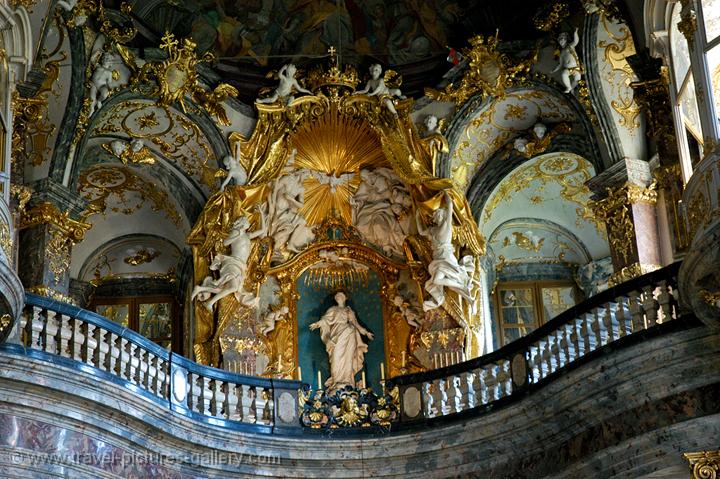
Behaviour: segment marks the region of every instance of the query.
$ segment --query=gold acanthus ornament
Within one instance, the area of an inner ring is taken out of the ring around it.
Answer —
[[[222,102],[238,94],[237,88],[223,82],[210,91],[206,90],[201,84],[197,70],[198,64],[214,62],[214,55],[208,51],[199,57],[196,51],[197,45],[190,39],[177,40],[172,33],[166,33],[162,38],[159,48],[167,53],[167,58],[162,61],[150,61],[139,67],[136,63],[133,53],[127,48],[121,45],[115,45],[127,66],[133,71],[132,83],[137,90],[141,84],[154,81],[159,86],[154,90],[147,93],[151,96],[157,96],[159,105],[170,106],[178,102],[183,112],[187,112],[186,96],[190,97],[195,104],[203,108],[221,124],[227,126],[230,122]]]
[[[430,98],[443,102],[453,102],[458,108],[478,93],[484,98],[488,96],[499,98],[504,97],[506,89],[514,84],[524,81],[529,78],[532,65],[536,62],[539,50],[535,51],[530,57],[519,60],[511,58],[497,50],[498,40],[498,35],[485,37],[480,35],[470,38],[470,47],[462,49],[462,56],[467,59],[468,65],[461,79],[457,82],[451,83],[441,90],[426,88],[424,93]]]
[[[693,479],[717,479],[720,474],[720,450],[713,450],[711,451],[707,451],[687,453],[683,454],[683,458],[688,461],[693,475]]]
[[[429,224],[433,212],[442,206],[443,198],[447,193],[453,204],[452,233],[454,247],[476,255],[484,253],[485,245],[464,195],[454,189],[450,180],[435,177],[432,173],[432,158],[409,115],[412,100],[391,100],[398,115],[394,116],[387,106],[388,98],[352,93],[353,76],[348,68],[342,74],[335,66],[325,76],[315,73],[312,93],[285,101],[278,95],[278,101],[256,104],[258,118],[255,129],[248,139],[237,133],[229,135],[230,149],[246,173],[243,184],[231,185],[211,196],[187,239],[193,250],[196,280],[198,284],[208,277],[213,257],[227,252],[223,245],[234,222],[241,216],[250,219],[249,233],[261,228],[261,210],[273,191],[277,179],[299,171],[307,172],[307,180],[303,182],[304,204],[300,213],[309,225],[320,225],[320,232],[328,221],[336,221],[338,227],[351,228],[353,219],[348,203],[356,187],[354,178],[363,170],[386,169],[395,174],[408,193],[414,210]],[[294,283],[307,268],[321,261],[320,250],[349,251],[347,259],[366,264],[378,272],[389,272],[387,264],[373,265],[372,255],[361,253],[369,247],[361,242],[326,238],[331,244],[311,243],[297,253],[283,255],[280,264],[270,265],[274,247],[273,238],[260,236],[253,240],[243,287],[256,295],[267,277],[276,276],[281,288],[282,304],[289,307],[289,318],[296,318]],[[227,321],[251,320],[250,306],[240,305],[231,294],[219,302],[219,318],[196,301],[196,357],[201,362],[219,364],[219,335]],[[468,327],[479,328],[480,317],[468,315],[449,295],[442,313]],[[266,349],[274,351],[295,350],[295,344],[282,344]],[[269,358],[271,364],[279,359],[285,372],[295,365],[283,358]],[[277,334],[283,341],[295,342],[295,334]],[[432,259],[431,254],[417,265],[426,267]],[[373,257],[385,257],[375,251]],[[389,281],[381,287],[389,288]]]

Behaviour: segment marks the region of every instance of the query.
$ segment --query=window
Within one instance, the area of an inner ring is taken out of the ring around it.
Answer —
[[[513,341],[529,333],[577,303],[579,295],[574,283],[567,281],[540,281],[536,282],[508,282],[498,284],[495,295],[498,327],[501,346]]]
[[[181,342],[180,331],[176,302],[172,296],[136,296],[134,297],[110,298],[95,298],[89,308],[122,326],[127,327],[137,332],[163,347],[180,353]]]

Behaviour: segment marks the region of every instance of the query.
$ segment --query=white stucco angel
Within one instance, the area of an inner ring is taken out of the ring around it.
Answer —
[[[560,52],[557,65],[552,71],[552,73],[560,71],[561,83],[565,88],[564,93],[571,93],[576,87],[580,81],[582,72],[577,54],[575,48],[579,42],[577,27],[574,32],[572,41],[570,41],[568,32],[564,32],[560,33],[557,40],[561,49]]]
[[[268,199],[268,235],[273,237],[276,253],[284,249],[293,253],[299,252],[314,238],[314,234],[300,211],[304,203],[304,189],[299,173],[290,173],[279,178],[275,182],[274,188]]]
[[[112,141],[108,144],[104,144],[103,148],[111,153],[118,158],[125,164],[155,164],[155,158],[150,150],[145,145],[143,140],[138,138],[127,141],[118,139]]]
[[[409,302],[405,301],[403,297],[399,295],[395,295],[393,299],[393,305],[397,308],[398,312],[402,315],[405,320],[411,327],[418,328],[420,327],[421,317],[410,305]]]
[[[363,368],[364,356],[368,349],[368,345],[362,340],[363,335],[369,340],[375,338],[373,334],[358,323],[355,313],[346,303],[347,296],[342,292],[337,292],[334,298],[337,304],[329,308],[318,321],[309,326],[310,330],[320,329],[321,339],[325,345],[329,360],[331,376],[324,383],[326,388],[331,390],[344,387],[348,385],[355,386],[355,375]]]
[[[245,185],[247,181],[247,173],[245,169],[241,164],[238,158],[231,155],[228,155],[223,158],[223,164],[227,171],[227,175],[221,184],[220,191],[224,191],[225,187],[233,180],[235,185]]]
[[[297,70],[296,66],[293,63],[282,66],[278,73],[279,79],[278,86],[270,97],[256,100],[257,103],[264,104],[268,104],[273,103],[280,99],[290,105],[294,99],[292,93],[294,88],[298,92],[312,95],[313,93],[300,85],[295,77]]]
[[[274,330],[276,322],[282,320],[289,312],[288,306],[284,305],[277,310],[268,312],[264,317],[261,325],[260,330],[262,335],[267,336],[270,332]]]
[[[223,242],[224,246],[230,246],[231,251],[229,255],[220,254],[216,255],[209,268],[214,271],[219,271],[219,278],[215,279],[211,276],[207,276],[200,285],[195,286],[190,299],[197,298],[201,301],[207,301],[205,305],[207,309],[211,311],[215,303],[221,299],[231,294],[235,294],[237,300],[247,306],[254,306],[257,298],[251,293],[246,291],[244,286],[247,270],[247,261],[251,251],[252,240],[266,234],[264,219],[261,214],[259,230],[248,232],[250,225],[249,220],[244,215],[234,222],[229,234]]]
[[[473,302],[471,295],[472,282],[467,269],[464,265],[460,265],[455,255],[452,240],[452,226],[453,204],[449,194],[445,191],[442,206],[433,212],[433,226],[429,227],[423,226],[420,216],[416,216],[418,232],[430,240],[432,247],[432,260],[428,266],[430,277],[425,284],[425,289],[432,298],[424,300],[423,309],[427,311],[441,306],[445,300],[444,288],[446,287],[456,292],[463,298],[469,302]]]
[[[399,88],[391,88],[386,85],[385,79],[381,77],[382,71],[382,67],[378,64],[374,64],[370,66],[369,70],[371,77],[366,84],[364,89],[356,91],[354,94],[366,94],[369,96],[378,96],[384,105],[394,116],[398,116],[397,112],[394,106],[392,98],[395,97],[402,99],[406,98],[401,92]]]

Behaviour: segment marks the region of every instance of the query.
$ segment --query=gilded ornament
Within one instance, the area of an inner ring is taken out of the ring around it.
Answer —
[[[467,59],[468,65],[462,77],[458,82],[449,84],[442,91],[426,87],[425,94],[430,98],[443,102],[452,102],[459,108],[478,93],[484,98],[488,96],[499,98],[504,97],[506,88],[529,77],[531,68],[537,59],[538,50],[531,56],[521,60],[513,59],[497,51],[498,35],[486,37],[479,35],[469,39],[470,47],[462,49],[462,55]]]
[[[720,291],[711,292],[707,290],[701,290],[699,293],[699,297],[707,304],[711,306],[718,307],[720,308]]]
[[[706,451],[690,453],[684,453],[683,458],[687,460],[692,471],[693,479],[717,479],[720,472],[720,450],[716,451]]]
[[[661,265],[649,264],[634,263],[623,268],[609,277],[608,282],[609,287],[612,287],[661,268]]]
[[[152,248],[141,248],[141,249],[131,252],[131,254],[123,259],[125,263],[133,266],[137,266],[146,263],[150,263],[162,253]]]
[[[635,131],[640,125],[639,117],[641,110],[634,98],[633,90],[631,86],[637,78],[627,61],[627,57],[635,54],[635,48],[630,31],[625,25],[620,26],[620,35],[614,34],[606,16],[603,12],[600,16],[601,23],[610,41],[599,41],[598,46],[604,49],[605,62],[600,67],[606,74],[607,81],[615,97],[610,103],[612,108],[620,115],[618,123],[630,132]]]
[[[10,191],[11,195],[17,203],[17,211],[21,214],[25,209],[27,204],[30,200],[32,196],[33,191],[29,186],[11,183],[10,187]]]
[[[207,91],[200,83],[197,68],[198,64],[214,62],[214,56],[208,52],[200,56],[196,53],[196,45],[190,38],[186,38],[181,41],[177,40],[173,34],[166,32],[159,47],[166,52],[167,58],[161,62],[149,61],[139,68],[136,63],[134,57],[128,49],[120,49],[125,61],[134,73],[133,82],[136,85],[153,80],[158,84],[158,88],[148,94],[152,96],[158,96],[158,105],[169,107],[178,101],[183,112],[187,113],[186,95],[190,97],[194,103],[206,110],[208,114],[216,118],[219,124],[227,126],[230,122],[222,102],[238,94],[237,89],[226,83],[221,83],[211,91]]]
[[[558,27],[562,21],[566,19],[569,15],[569,7],[567,3],[563,2],[556,2],[548,9],[541,12],[533,19],[533,23],[536,29],[546,32],[552,31]]]
[[[12,317],[8,314],[3,314],[0,318],[0,333],[4,332],[7,328],[8,329],[12,322]]]
[[[606,198],[589,203],[598,219],[605,221],[607,228],[608,238],[613,250],[623,264],[628,264],[631,260],[636,249],[635,245],[635,230],[631,215],[631,206],[633,202],[644,202],[653,204],[650,199],[656,200],[656,193],[649,188],[643,188],[629,183],[615,189],[608,188]]]
[[[0,247],[4,253],[7,260],[9,263],[12,259],[13,247],[13,239],[10,232],[10,228],[8,224],[4,222],[0,222]]]
[[[144,179],[129,168],[119,165],[104,164],[94,166],[82,172],[78,181],[78,190],[82,197],[88,201],[88,214],[104,214],[109,207],[111,211],[128,215],[140,210],[147,202],[152,209],[157,212],[164,212],[169,220],[177,226],[181,226],[183,221],[174,204],[170,199],[166,192],[158,188],[152,183]],[[112,204],[108,204],[111,197],[115,200]]]
[[[692,5],[691,0],[682,0],[681,20],[677,25],[678,30],[684,35],[688,43],[690,50],[694,50],[694,39],[697,27],[697,15]]]
[[[65,303],[73,305],[77,305],[75,300],[71,297],[56,291],[46,286],[34,286],[29,288],[26,288],[26,292],[46,297]]]

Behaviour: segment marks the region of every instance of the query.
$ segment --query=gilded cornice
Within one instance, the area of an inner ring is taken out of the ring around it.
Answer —
[[[75,243],[82,241],[86,232],[93,226],[90,224],[75,220],[69,217],[69,212],[61,213],[59,209],[53,204],[48,202],[43,202],[24,212],[21,218],[20,229],[23,229],[44,224],[50,224],[57,228]]]

